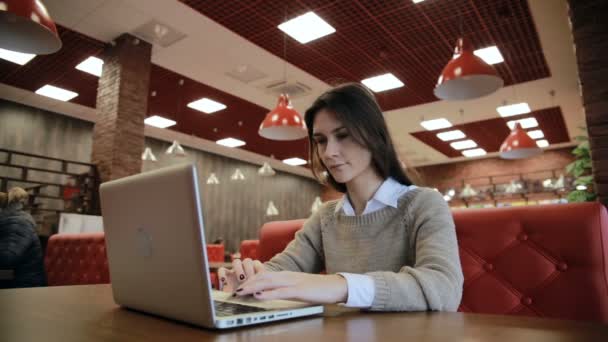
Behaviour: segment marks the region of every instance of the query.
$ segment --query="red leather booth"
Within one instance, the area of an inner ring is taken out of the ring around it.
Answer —
[[[48,241],[44,262],[49,286],[110,283],[108,264],[107,260],[104,233],[84,233],[82,234],[60,234],[51,236]]]
[[[253,260],[258,259],[257,255],[257,251],[259,243],[259,240],[243,240],[240,245],[239,254],[240,252],[240,258],[243,259],[249,258]]]
[[[485,209],[465,209],[453,211],[459,244],[460,256],[465,278],[462,301],[459,310],[465,312],[547,317],[564,319],[598,321],[608,323],[608,215],[605,207],[598,203],[567,204]],[[266,261],[283,249],[301,227],[304,220],[268,222],[260,229],[259,260]]]
[[[110,279],[106,251],[104,233],[84,233],[80,234],[57,234],[50,237],[48,242],[44,261],[48,284],[50,286],[93,284],[110,283]],[[224,245],[217,245],[209,244],[207,248],[208,259],[212,262],[224,262]],[[217,289],[217,274],[210,272],[212,285]]]

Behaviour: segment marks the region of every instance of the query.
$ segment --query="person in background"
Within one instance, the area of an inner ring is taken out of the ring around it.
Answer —
[[[12,275],[11,279],[0,280],[0,288],[7,288],[34,287],[46,285],[46,279],[41,245],[35,229],[35,222],[31,215],[23,210],[23,206],[27,201],[28,193],[20,187],[13,187],[3,201],[0,194],[0,204],[2,208],[0,212],[0,270],[11,271]]]
[[[344,194],[341,199],[327,202],[304,223],[303,227],[283,251],[264,264],[257,260],[234,260],[232,269],[219,268],[220,284],[223,290],[233,292],[234,296],[252,295],[259,299],[292,299],[318,303],[341,303],[347,306],[380,311],[421,311],[430,310],[457,311],[461,300],[463,281],[454,222],[449,207],[438,191],[413,185],[397,156],[383,114],[372,93],[361,84],[350,83],[327,91],[315,101],[305,114],[310,148],[311,169],[318,180]],[[317,274],[325,269],[327,274]]]

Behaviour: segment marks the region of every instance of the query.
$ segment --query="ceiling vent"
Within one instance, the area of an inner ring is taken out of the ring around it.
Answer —
[[[184,33],[178,31],[170,26],[155,19],[153,19],[136,28],[132,33],[132,34],[145,41],[151,44],[160,46],[167,47],[186,37]]]
[[[250,65],[240,65],[225,74],[244,83],[249,83],[266,77],[268,75]]]
[[[287,82],[285,81],[278,81],[268,84],[265,88],[265,92],[273,95],[278,96],[284,93],[288,94],[291,99],[305,96],[310,94],[312,88],[300,82],[296,81]]]

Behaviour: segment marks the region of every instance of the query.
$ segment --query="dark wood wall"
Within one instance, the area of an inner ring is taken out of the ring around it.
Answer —
[[[93,123],[68,117],[43,110],[0,99],[0,148],[64,159],[86,162],[90,162],[91,152]],[[47,169],[61,170],[61,163],[59,162],[21,156],[13,155],[12,162],[16,164]],[[66,183],[67,178],[61,175],[30,171],[29,179],[36,180]],[[9,168],[0,166],[0,175],[19,178],[21,170],[16,168]],[[57,209],[63,206],[63,201],[40,199],[44,203],[46,208]],[[41,189],[41,193],[55,196],[59,195],[57,187],[46,187]],[[68,171],[76,173],[86,172],[88,168],[72,165]],[[18,186],[27,186],[27,184],[16,182],[9,182],[7,187]],[[4,162],[7,154],[0,152],[0,161]]]
[[[208,243],[219,238],[226,240],[226,248],[235,251],[241,239],[257,239],[259,227],[266,221],[295,219],[308,217],[315,197],[320,195],[321,187],[315,180],[277,171],[276,175],[269,177],[259,176],[257,172],[260,166],[201,151],[185,148],[187,154],[184,158],[165,154],[165,150],[171,145],[167,142],[146,138],[146,146],[151,148],[158,162],[144,161],[142,170],[146,171],[186,162],[194,162],[197,167],[201,193],[206,237]],[[266,217],[266,211],[269,201],[273,201],[279,212],[277,216]],[[221,184],[209,185],[205,182],[213,171]],[[231,180],[231,176],[237,168],[244,174],[245,180]]]
[[[158,159],[156,163],[143,161],[143,171],[146,171],[187,161],[196,163],[199,172],[206,238],[209,243],[221,237],[225,240],[227,250],[236,251],[241,240],[257,238],[259,228],[265,222],[273,220],[283,220],[309,217],[313,199],[321,193],[321,187],[315,180],[279,171],[275,176],[265,178],[256,174],[259,166],[211,153],[186,148],[187,156],[182,158],[169,156],[164,153],[170,144],[163,141],[147,138],[146,146],[151,148]],[[8,149],[50,156],[58,158],[89,162],[91,158],[93,124],[85,121],[3,100],[0,100],[0,147]],[[24,158],[20,163],[24,165],[44,167],[59,167],[61,166],[43,165],[41,161]],[[280,215],[269,217],[265,215],[268,204],[272,199]],[[245,181],[231,181],[230,177],[238,166],[246,177]],[[206,180],[211,172],[215,173],[220,181],[220,185],[207,185]],[[15,171],[0,168],[0,174],[8,174]],[[0,160],[4,160],[4,156],[0,155]]]

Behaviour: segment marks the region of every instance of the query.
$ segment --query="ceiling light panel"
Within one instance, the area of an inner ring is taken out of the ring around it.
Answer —
[[[466,136],[462,131],[458,130],[454,130],[452,131],[438,133],[437,136],[440,140],[445,141],[449,141],[461,139],[466,138]]]
[[[467,140],[459,141],[451,143],[450,146],[455,149],[458,150],[460,150],[474,148],[478,146],[475,141],[469,139]]]
[[[299,42],[304,44],[335,32],[335,28],[334,28],[313,12],[311,11],[281,24],[277,27],[282,31]]]
[[[402,82],[391,73],[381,75],[365,79],[361,81],[362,83],[374,92],[380,92],[392,89],[403,87],[404,83]]]
[[[76,66],[76,69],[86,72],[95,76],[100,77],[102,73],[103,64],[103,60],[93,56],[91,56]]]
[[[224,104],[217,102],[207,98],[201,98],[201,99],[188,103],[188,107],[205,113],[209,114],[228,108]]]
[[[302,165],[307,164],[307,161],[304,160],[300,158],[290,158],[282,161],[283,163],[294,166]]]
[[[538,147],[542,148],[550,146],[549,145],[549,144],[547,140],[545,139],[541,140],[537,140],[536,142]]]
[[[516,104],[508,105],[497,107],[497,111],[501,117],[507,117],[524,114],[532,112],[528,104],[526,103],[518,103]]]
[[[68,101],[78,96],[78,94],[74,92],[64,89],[50,85],[46,85],[36,90],[35,93],[41,95],[56,99],[62,101]]]
[[[26,64],[33,59],[33,58],[37,56],[34,54],[30,54],[17,52],[0,48],[0,58],[20,65],[24,65]]]
[[[176,121],[171,120],[158,115],[154,115],[154,116],[149,117],[144,120],[144,123],[148,125],[160,128],[165,128],[170,127],[176,124]]]
[[[542,130],[533,130],[526,133],[531,137],[529,138],[535,139],[539,139],[544,138],[544,134]]]
[[[481,148],[477,148],[477,149],[466,150],[462,151],[462,154],[466,157],[474,157],[481,156],[486,154],[486,152],[485,150]]]
[[[533,118],[527,118],[518,120],[514,120],[507,122],[508,127],[512,130],[517,122],[519,122],[523,129],[531,128],[533,127],[537,127],[538,123],[536,119],[532,117]]]
[[[452,127],[452,125],[447,119],[443,118],[438,118],[440,119],[436,119],[423,121],[419,124],[424,128],[430,131],[440,129],[451,127]]]
[[[232,148],[236,147],[243,146],[246,144],[245,142],[234,138],[229,138],[231,137],[219,140],[216,141],[217,144]]]
[[[474,51],[474,54],[479,57],[483,60],[488,64],[495,64],[499,63],[504,62],[504,59],[498,48],[495,46],[491,46],[485,48],[479,49]]]

